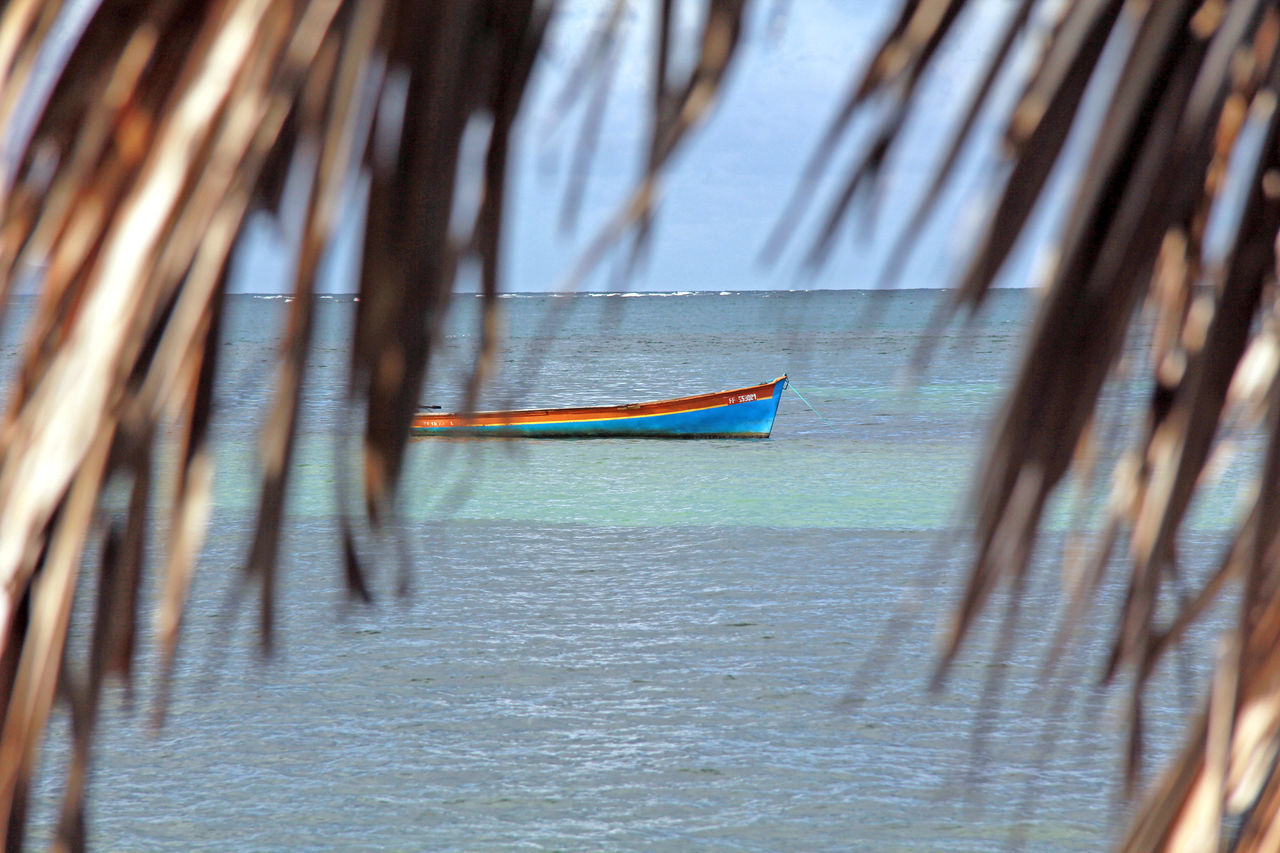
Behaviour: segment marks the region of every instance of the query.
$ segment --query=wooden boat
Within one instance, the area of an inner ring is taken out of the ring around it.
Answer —
[[[469,414],[441,413],[421,409],[414,417],[411,432],[417,436],[460,436],[558,438],[586,437],[711,438],[765,438],[769,436],[786,380],[785,374],[773,381],[754,386],[653,402],[572,408],[479,412]]]

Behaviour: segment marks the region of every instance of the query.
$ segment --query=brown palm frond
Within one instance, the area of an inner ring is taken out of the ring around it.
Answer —
[[[150,437],[174,416],[185,435],[175,470],[168,539],[157,618],[163,685],[173,658],[187,588],[208,510],[211,472],[208,433],[226,263],[251,204],[276,200],[290,162],[311,163],[310,193],[298,253],[295,299],[280,364],[277,402],[264,434],[262,495],[248,569],[262,586],[264,643],[270,639],[272,570],[309,336],[312,287],[319,258],[334,228],[345,165],[364,148],[357,114],[362,78],[379,65],[407,81],[402,138],[382,137],[369,159],[375,167],[375,195],[395,186],[401,208],[427,198],[428,206],[383,235],[403,247],[396,258],[419,277],[376,280],[364,290],[371,308],[384,304],[389,289],[415,313],[362,317],[357,374],[397,357],[420,378],[426,341],[410,339],[398,352],[396,331],[419,330],[453,284],[446,230],[458,133],[480,111],[493,116],[484,204],[476,228],[488,289],[495,292],[507,136],[548,11],[531,3],[385,4],[336,0],[241,0],[104,2],[93,11],[6,179],[0,202],[0,278],[6,290],[24,265],[45,267],[21,368],[0,433],[0,563],[5,712],[0,745],[0,811],[10,844],[20,845],[25,817],[22,804],[43,728],[59,686],[72,701],[76,745],[60,831],[62,844],[83,846],[82,792],[94,707],[104,676],[130,674],[154,465]],[[103,486],[122,477],[133,482],[128,524],[105,546],[88,684],[78,687],[61,665],[79,561]],[[0,16],[0,106],[8,116],[30,89],[32,64],[59,10],[58,4],[14,3]],[[404,432],[417,387],[402,374],[403,387],[367,383],[370,443],[374,480],[392,481],[399,462],[396,432]],[[422,33],[435,33],[440,50],[419,52]],[[411,245],[436,261],[428,265],[405,253]]]
[[[1179,637],[1228,587],[1227,576],[1245,577],[1234,640],[1227,643],[1202,721],[1190,730],[1188,747],[1143,802],[1125,849],[1203,849],[1217,846],[1224,824],[1247,811],[1236,849],[1273,849],[1277,831],[1277,747],[1280,743],[1275,589],[1280,586],[1280,552],[1274,547],[1277,420],[1273,413],[1264,428],[1273,436],[1253,506],[1241,516],[1229,552],[1170,619],[1159,604],[1175,574],[1176,541],[1234,409],[1274,410],[1276,396],[1274,297],[1280,224],[1279,11],[1261,0],[1136,2],[1078,0],[1065,4],[1007,122],[1003,189],[951,302],[979,306],[1005,265],[1063,155],[1068,132],[1080,126],[1086,90],[1095,83],[1106,105],[1065,217],[1056,266],[1048,279],[1013,385],[997,418],[973,496],[977,552],[944,647],[938,674],[946,673],[996,586],[1008,582],[1016,595],[1031,564],[1045,507],[1080,457],[1105,384],[1117,373],[1125,342],[1149,305],[1152,401],[1133,464],[1121,472],[1099,556],[1072,598],[1049,661],[1057,661],[1118,538],[1130,542],[1127,592],[1112,643],[1107,679],[1129,678],[1131,702],[1128,780],[1135,782],[1143,753],[1141,707],[1148,678]],[[869,72],[834,121],[802,183],[815,180],[857,105],[872,96],[899,97],[882,72],[887,56],[903,57],[904,21],[921,14],[922,3],[905,3],[902,20],[885,39]],[[1218,273],[1204,270],[1202,245],[1211,213],[1234,221],[1233,236]],[[827,252],[825,236],[845,213],[839,199],[813,251]],[[1229,167],[1247,189],[1239,199],[1222,194]],[[867,179],[859,165],[844,185]],[[784,236],[796,214],[789,210],[780,227]],[[895,128],[880,144],[896,143]]]
[[[49,710],[59,694],[72,706],[74,746],[58,838],[69,849],[84,846],[83,790],[98,695],[107,676],[130,677],[139,617],[137,602],[155,494],[173,496],[156,510],[168,521],[156,614],[161,714],[195,560],[210,509],[211,457],[209,435],[228,259],[250,209],[280,205],[286,173],[302,175],[307,200],[296,244],[292,303],[277,368],[275,399],[262,435],[260,497],[244,578],[259,588],[262,643],[271,644],[276,555],[311,333],[315,274],[335,226],[346,177],[361,163],[370,176],[370,200],[351,365],[350,404],[363,410],[365,507],[375,527],[392,512],[408,427],[460,263],[478,261],[484,298],[482,339],[467,398],[474,400],[496,348],[495,301],[503,280],[500,251],[511,132],[554,5],[536,0],[145,0],[103,0],[95,6],[19,1],[0,11],[0,119],[6,127],[25,110],[38,118],[10,141],[16,153],[0,174],[0,298],[25,269],[41,269],[40,288],[19,370],[0,429],[0,818],[12,847],[22,844],[26,791]],[[600,252],[634,227],[641,245],[657,198],[656,179],[690,130],[705,117],[737,48],[745,0],[715,0],[706,7],[699,58],[684,80],[672,80],[668,51],[659,50],[648,168],[634,197],[596,240]],[[95,531],[100,493],[119,480],[132,495],[123,528],[109,527],[103,548],[91,658],[83,684],[62,663],[83,545]],[[464,145],[481,151],[480,195],[468,205],[455,205]],[[356,598],[371,595],[348,518],[342,519],[347,587]],[[34,71],[56,31],[75,42],[50,81]],[[182,436],[174,466],[156,458],[153,437],[172,424]],[[662,10],[663,44],[673,26],[669,3]],[[173,470],[172,489],[156,483],[161,470]],[[475,210],[473,221],[454,221],[459,209]],[[59,27],[78,8],[82,20]]]

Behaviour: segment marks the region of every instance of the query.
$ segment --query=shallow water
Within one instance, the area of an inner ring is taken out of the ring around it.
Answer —
[[[254,497],[254,441],[286,302],[236,297],[225,335],[215,515],[193,594],[168,724],[154,736],[145,725],[154,681],[144,674],[131,701],[118,689],[108,695],[92,790],[90,832],[96,847],[115,850],[385,849],[390,850],[989,850],[1017,842],[1036,850],[1097,850],[1123,827],[1116,806],[1124,697],[1085,689],[1060,696],[1036,677],[1056,611],[1058,577],[1042,569],[1022,605],[1019,648],[998,664],[989,655],[1001,611],[994,610],[940,692],[928,691],[937,632],[963,573],[963,538],[954,535],[987,416],[1005,385],[1031,297],[1000,292],[982,322],[942,334],[928,373],[908,383],[902,371],[920,345],[939,293],[816,292],[502,299],[508,334],[501,378],[484,402],[496,406],[635,401],[751,384],[786,372],[819,414],[787,392],[769,441],[413,441],[407,459],[399,536],[412,567],[408,597],[395,596],[401,562],[392,543],[368,546],[378,604],[372,609],[344,607],[333,513],[350,300],[324,301],[281,562],[280,653],[264,666],[256,656],[252,594],[233,605]],[[1193,701],[1211,638],[1196,634],[1183,673],[1161,673],[1151,711],[1151,743],[1158,758]],[[477,300],[462,296],[423,401],[456,406],[475,339]],[[1188,566],[1210,563],[1230,514],[1236,481],[1229,480],[1207,500],[1184,546]],[[1099,667],[1118,589],[1114,585],[1066,668],[1088,685]],[[37,793],[36,820],[47,825],[57,789],[47,778]],[[1114,407],[1141,405],[1137,387],[1112,391]],[[1057,546],[1067,513],[1055,513],[1046,545]]]

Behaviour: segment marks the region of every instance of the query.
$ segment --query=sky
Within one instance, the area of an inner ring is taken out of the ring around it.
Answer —
[[[824,182],[815,190],[787,251],[772,265],[758,258],[823,131],[897,10],[896,0],[753,0],[741,46],[710,119],[685,142],[664,181],[664,193],[646,262],[624,282],[617,277],[618,262],[606,262],[580,289],[658,291],[875,287],[881,284],[885,258],[942,152],[999,21],[1012,10],[1013,0],[981,0],[972,5],[944,47],[886,170],[875,213],[849,217],[827,262],[816,273],[801,263],[837,184],[861,150],[876,114],[874,105],[853,124]],[[561,290],[594,232],[618,210],[635,186],[646,147],[649,63],[654,36],[656,0],[627,0],[618,59],[576,226],[566,231],[560,220],[590,90],[562,110],[565,82],[614,0],[562,0],[515,127],[502,287],[512,292]],[[996,118],[986,116],[980,144],[962,163],[958,180],[927,227],[910,237],[914,252],[894,286],[943,287],[958,275],[991,191]],[[290,269],[279,244],[290,225],[260,214],[250,222],[233,264],[232,288],[241,291],[282,292],[290,289]],[[353,291],[361,236],[362,200],[357,187],[318,284],[322,292]],[[703,0],[675,0],[682,23],[677,38],[688,57],[697,42]],[[1000,283],[1026,286],[1032,277],[1033,253],[1023,252]],[[82,20],[95,0],[74,0],[70,19]]]
[[[873,215],[854,215],[843,227],[828,262],[815,273],[801,264],[836,185],[863,147],[875,110],[854,124],[827,178],[815,194],[788,250],[772,266],[761,263],[760,254],[822,133],[892,18],[898,4],[881,0],[756,0],[740,49],[715,112],[681,150],[668,177],[648,262],[621,286],[627,290],[654,291],[877,287],[886,256],[943,151],[943,138],[959,116],[996,22],[1013,7],[1009,0],[980,2],[941,54],[938,72],[928,77],[920,109],[907,125],[902,146],[889,161],[880,202]],[[646,144],[644,119],[656,3],[632,2],[628,11],[620,65],[609,101],[577,228],[569,235],[560,227],[559,216],[588,95],[557,122],[552,112],[565,77],[610,4],[604,0],[579,0],[562,8],[517,130],[517,156],[513,164],[512,225],[507,235],[507,288],[514,291],[558,290],[596,228],[616,211],[635,184]],[[966,159],[956,189],[945,198],[940,216],[912,240],[917,248],[896,286],[944,287],[963,262],[988,190],[995,121],[985,120],[987,146]],[[582,284],[585,290],[606,290],[619,286],[613,263]],[[1012,284],[1029,277],[1029,256],[1011,269]],[[686,34],[692,45],[698,30],[691,25]]]
[[[895,280],[882,279],[885,259],[944,148],[944,138],[958,118],[996,24],[1012,7],[1012,0],[982,0],[941,51],[937,70],[927,77],[921,101],[887,167],[875,214],[855,214],[843,225],[828,260],[816,272],[802,263],[839,179],[861,151],[874,120],[874,107],[853,124],[825,180],[816,190],[787,250],[772,265],[760,261],[761,251],[797,184],[802,170],[840,102],[869,59],[872,48],[891,22],[897,3],[880,0],[754,0],[741,47],[709,120],[686,140],[668,173],[646,262],[623,280],[619,252],[577,286],[582,290],[679,291],[946,286],[959,273],[991,189],[992,145],[997,138],[995,118],[986,117],[983,143],[963,163],[954,189],[944,197],[939,213],[920,233],[911,235],[913,255]],[[563,290],[587,243],[633,191],[643,165],[655,2],[632,0],[627,3],[614,73],[575,228],[566,230],[560,219],[591,90],[563,108],[564,83],[612,6],[612,0],[569,0],[559,6],[515,129],[503,262],[503,289],[514,293]],[[288,265],[277,248],[279,226],[262,217],[251,223],[235,263],[234,290],[287,291]],[[323,293],[354,289],[363,206],[352,202],[318,286]],[[701,0],[677,0],[686,55],[698,43]],[[1032,254],[1024,252],[1001,283],[1020,286],[1031,279]],[[458,290],[475,289],[475,282],[462,279]]]

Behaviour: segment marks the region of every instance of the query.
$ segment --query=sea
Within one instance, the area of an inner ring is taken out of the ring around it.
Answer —
[[[979,314],[935,325],[943,291],[834,291],[508,295],[499,300],[503,340],[482,407],[531,407],[641,401],[749,385],[787,374],[791,381],[768,440],[413,440],[408,448],[397,512],[380,535],[364,529],[359,541],[374,600],[368,607],[345,599],[337,514],[358,509],[359,445],[347,399],[348,341],[358,303],[343,295],[320,300],[279,560],[275,651],[261,653],[256,594],[242,575],[257,498],[257,434],[269,407],[287,297],[231,296],[221,347],[213,513],[193,585],[164,723],[152,725],[159,680],[148,615],[134,683],[105,692],[89,788],[88,829],[92,849],[119,851],[883,851],[1100,850],[1120,839],[1132,806],[1122,788],[1130,680],[1099,681],[1123,589],[1122,565],[1114,566],[1059,666],[1045,666],[1070,577],[1062,557],[1088,547],[1106,501],[1107,465],[1122,453],[1146,401],[1140,341],[1129,345],[1130,368],[1106,392],[1098,430],[1105,447],[1096,480],[1067,486],[1047,517],[1030,580],[1015,609],[998,593],[953,667],[935,684],[938,644],[968,567],[972,478],[1036,306],[1032,291],[997,291]],[[1143,783],[1179,748],[1186,720],[1197,712],[1226,612],[1212,614],[1154,677],[1145,710]],[[457,295],[422,395],[423,405],[460,406],[479,340],[481,299]],[[1228,466],[1199,502],[1179,554],[1189,578],[1210,570],[1224,545],[1248,478]],[[47,844],[59,801],[69,722],[61,709],[51,723],[32,803],[32,846]],[[71,667],[83,656],[92,582],[87,571],[73,628]],[[5,368],[13,370],[24,306],[17,306],[4,339]],[[162,559],[167,518],[157,510],[151,565]],[[159,445],[158,470],[172,472],[173,435]],[[101,523],[120,512],[123,496],[107,494]]]

